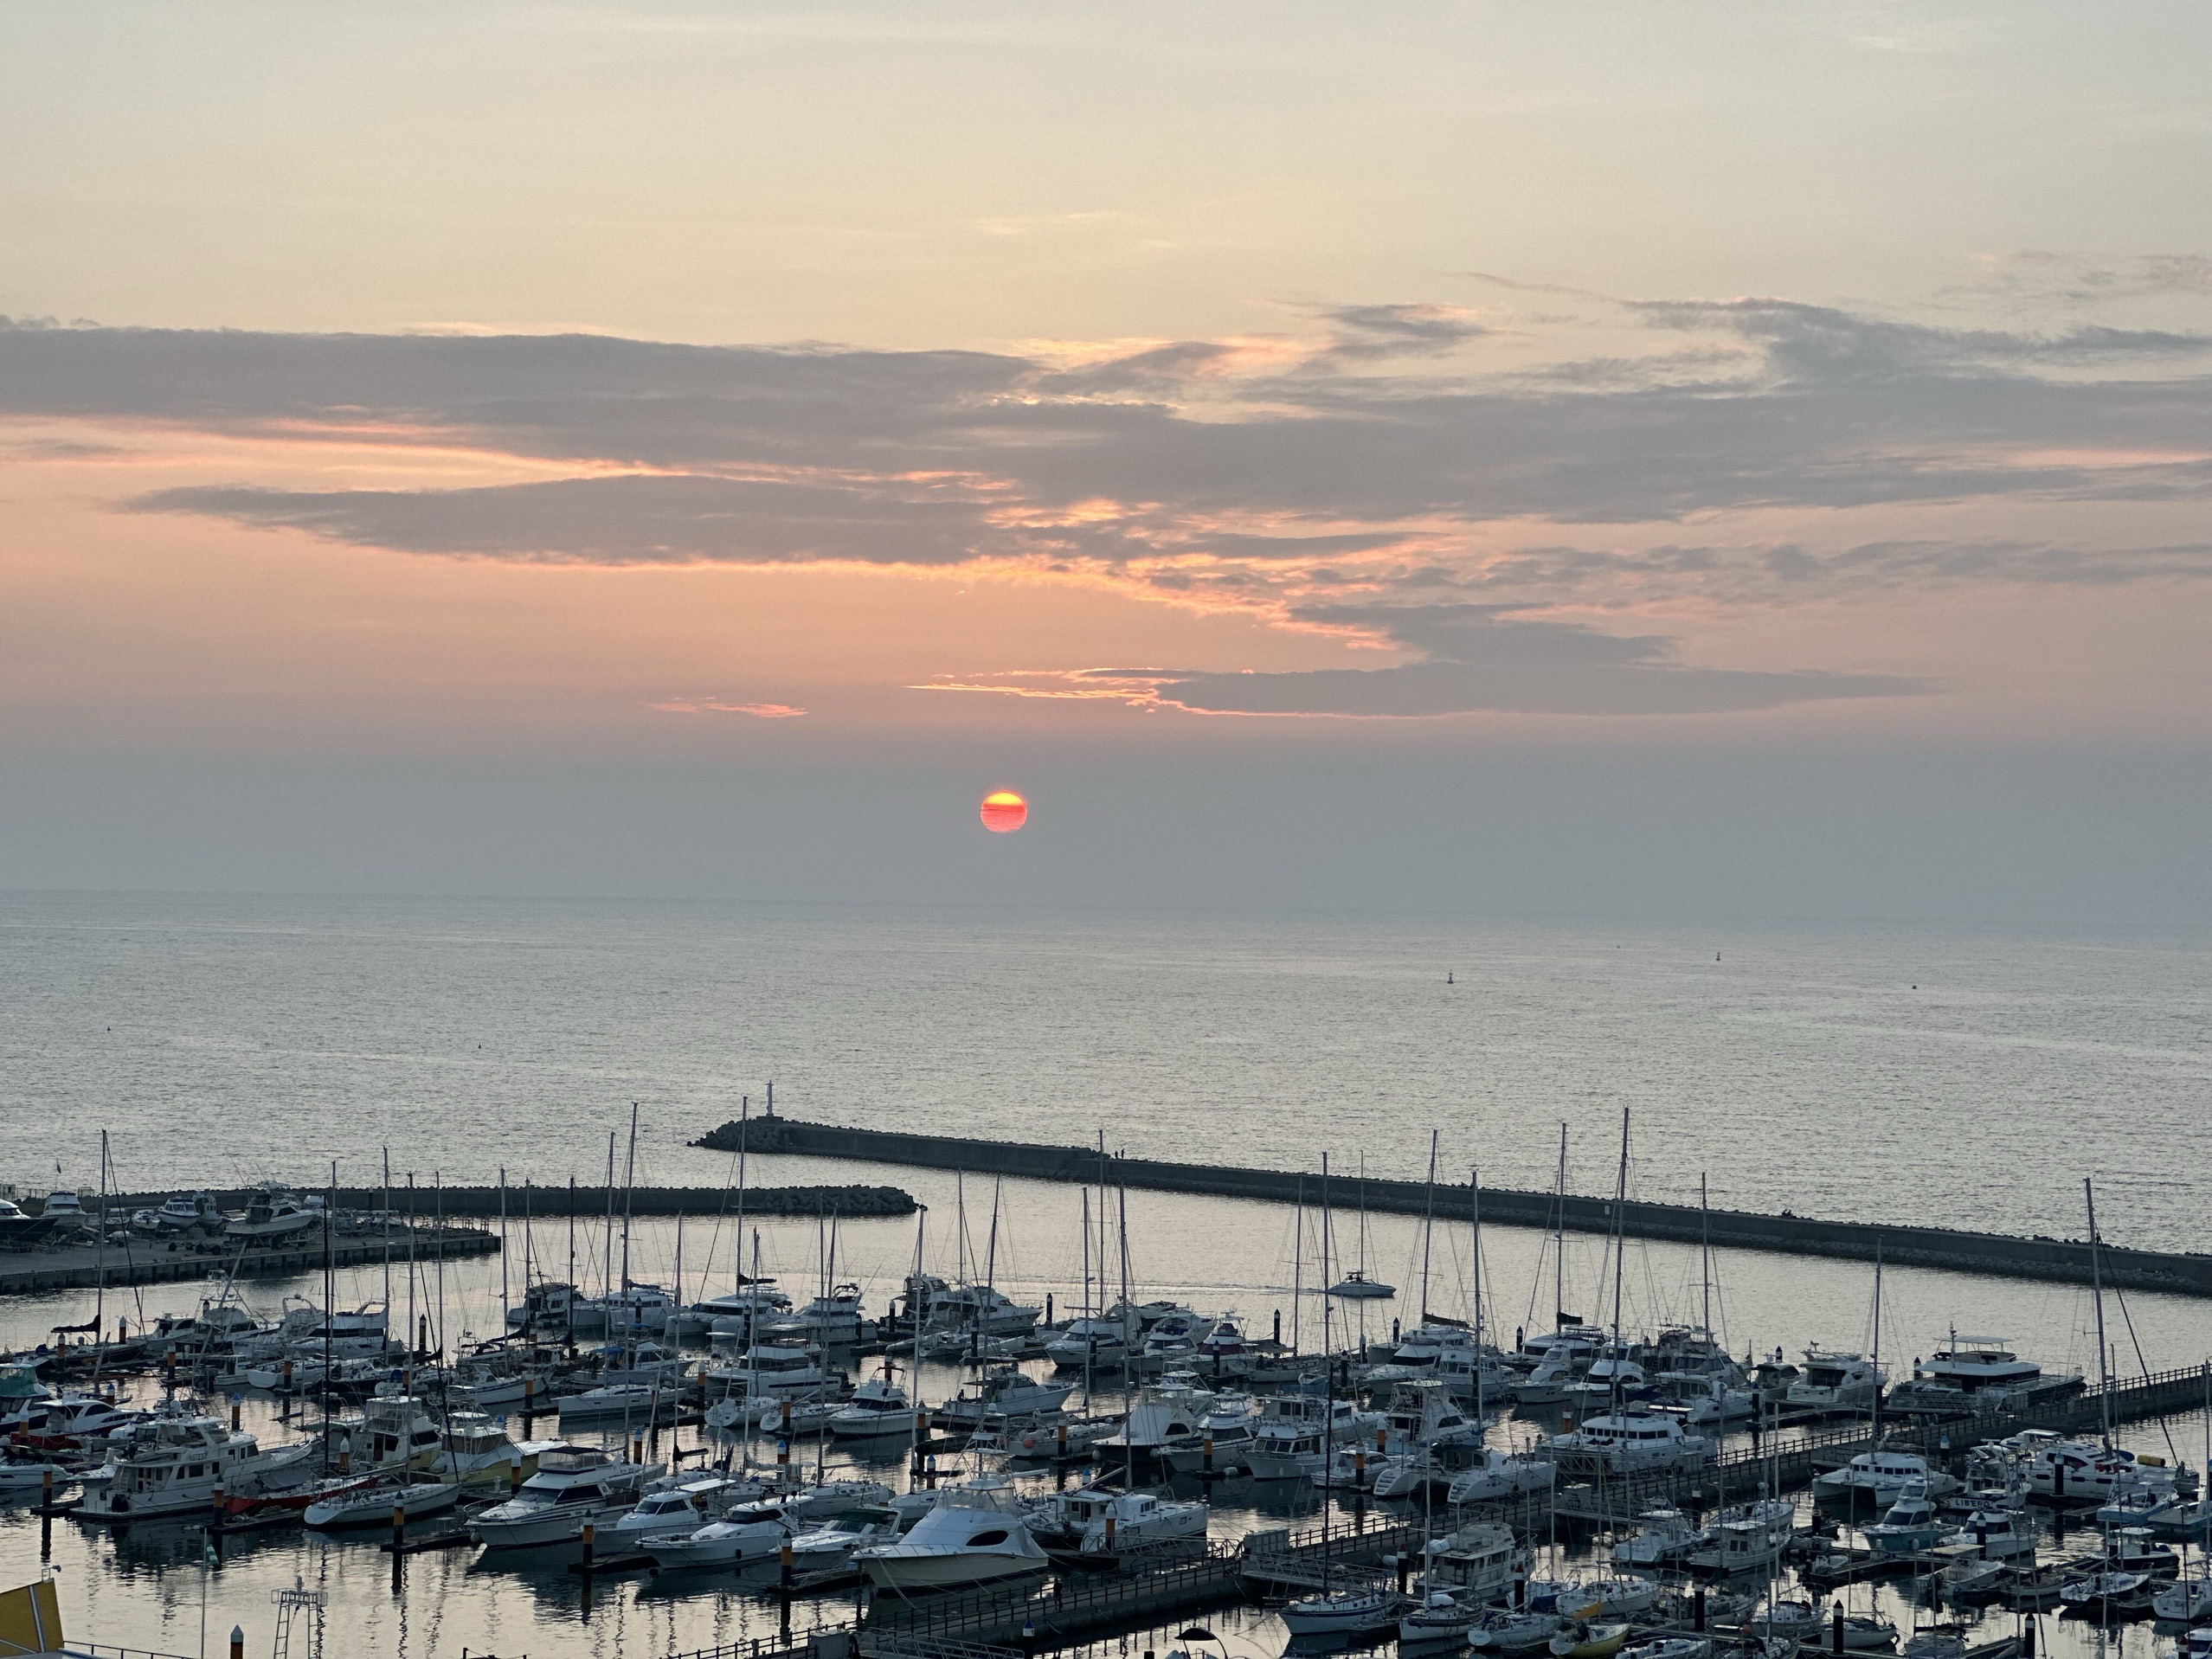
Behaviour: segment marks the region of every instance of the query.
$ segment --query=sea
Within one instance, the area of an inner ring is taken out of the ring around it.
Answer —
[[[1900,1367],[1952,1331],[2005,1334],[2052,1367],[2163,1369],[2212,1355],[2212,1304],[2146,1295],[2109,1300],[2106,1350],[2086,1290],[1934,1272],[1634,1244],[1617,1264],[1598,1240],[1439,1226],[1360,1212],[1360,1174],[1421,1179],[1435,1150],[1439,1179],[1545,1190],[1560,1177],[1585,1193],[1614,1189],[1626,1118],[1630,1193],[1750,1210],[2083,1237],[2087,1181],[2106,1239],[2153,1249],[2201,1249],[2212,1118],[2212,938],[2198,934],[1953,926],[1100,913],[620,902],[18,894],[0,896],[0,1179],[19,1193],[100,1188],[104,1134],[111,1187],[139,1193],[253,1183],[486,1183],[528,1188],[618,1179],[726,1189],[735,1161],[689,1143],[748,1109],[839,1123],[1085,1144],[1159,1156],[1337,1172],[1328,1271],[1356,1264],[1400,1289],[1360,1335],[1428,1308],[1512,1333],[1548,1322],[1555,1281],[1576,1312],[1632,1326],[1709,1321],[1739,1353],[1872,1345]],[[235,1622],[268,1650],[278,1589],[321,1588],[331,1655],[679,1654],[775,1630],[778,1609],[740,1586],[602,1580],[588,1597],[563,1563],[485,1564],[457,1552],[411,1558],[399,1582],[374,1548],[290,1534],[228,1546],[219,1564],[182,1522],[113,1534],[0,1510],[0,1579],[55,1572],[76,1638],[192,1655],[206,1598],[211,1652]],[[754,1183],[887,1181],[928,1206],[910,1221],[755,1220],[741,1238],[727,1210],[631,1228],[632,1270],[696,1296],[724,1289],[754,1255],[801,1299],[832,1279],[858,1281],[878,1309],[919,1252],[934,1271],[968,1266],[1063,1312],[1129,1286],[1315,1343],[1321,1219],[1273,1206],[778,1157],[752,1159]],[[343,1273],[338,1295],[431,1316],[449,1344],[495,1332],[526,1270],[595,1284],[618,1240],[518,1212],[498,1258]],[[23,1347],[89,1312],[91,1292],[0,1300],[0,1342]],[[1316,1518],[1309,1499],[1219,1490],[1216,1534]],[[2129,1444],[2201,1463],[2208,1424],[2197,1418],[2129,1430]],[[1283,1651],[1281,1626],[1249,1611],[1219,1621],[1238,1658]],[[190,1309],[205,1285],[109,1293],[108,1317]],[[283,1438],[273,1401],[247,1399],[247,1425]],[[1522,1444],[1543,1425],[1503,1418],[1499,1444]],[[256,1306],[320,1284],[254,1285]]]

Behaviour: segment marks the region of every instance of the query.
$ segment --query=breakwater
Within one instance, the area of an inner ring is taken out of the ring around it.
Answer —
[[[90,1243],[0,1254],[0,1296],[39,1294],[69,1289],[116,1289],[172,1281],[290,1277],[321,1272],[326,1252],[320,1231],[295,1234],[276,1244],[248,1250],[218,1241],[135,1241],[128,1247],[113,1244],[104,1251]],[[374,1265],[391,1256],[404,1261],[411,1247],[418,1259],[495,1254],[500,1247],[497,1233],[480,1227],[424,1227],[411,1231],[395,1228],[389,1238],[349,1230],[331,1241],[329,1264],[342,1268]]]
[[[414,1189],[346,1186],[336,1189],[336,1206],[342,1211],[381,1211],[427,1221],[435,1217],[489,1219],[505,1214],[513,1222],[530,1217],[604,1217],[610,1209],[610,1193],[605,1186],[431,1186],[418,1185]],[[911,1195],[895,1186],[871,1184],[749,1188],[743,1199],[746,1215],[768,1217],[897,1218],[913,1214],[917,1204]],[[612,1190],[612,1212],[646,1216],[712,1216],[736,1212],[735,1193],[726,1187],[640,1186]],[[169,1193],[111,1195],[106,1200],[111,1222],[119,1223],[139,1209],[158,1209]],[[224,1211],[242,1211],[255,1194],[249,1190],[216,1190],[210,1194]]]
[[[2098,1272],[2106,1286],[2212,1298],[2212,1256],[2130,1250],[2105,1243],[2095,1264],[2085,1241],[1740,1212],[1631,1199],[1621,1207],[1617,1224],[1628,1237],[1765,1252],[1888,1263],[2005,1277],[2088,1285]],[[744,1131],[749,1151],[830,1158],[1074,1183],[1105,1182],[1134,1188],[1282,1203],[1319,1203],[1321,1185],[1315,1173],[1178,1162],[1101,1154],[1094,1148],[963,1138],[810,1123],[781,1116],[753,1118]],[[1611,1199],[1486,1186],[1479,1190],[1481,1217],[1487,1223],[1600,1234],[1615,1231],[1616,1206]],[[1470,1219],[1476,1197],[1466,1186],[1429,1187],[1418,1181],[1338,1177],[1331,1188],[1335,1203],[1397,1213]],[[726,1151],[736,1148],[740,1125],[731,1122],[692,1144]]]

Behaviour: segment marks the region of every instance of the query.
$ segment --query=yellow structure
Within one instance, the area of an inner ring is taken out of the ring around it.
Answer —
[[[25,1659],[30,1656],[61,1656],[65,1652],[61,1618],[55,1585],[51,1579],[42,1579],[0,1594],[0,1659]]]

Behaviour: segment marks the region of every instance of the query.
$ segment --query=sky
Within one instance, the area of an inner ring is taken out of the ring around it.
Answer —
[[[68,3],[0,21],[0,887],[639,893],[780,898],[2206,923],[2212,696],[2212,106],[2202,6],[1649,4],[151,6]],[[1028,827],[987,838],[974,804],[998,787],[1030,795]]]

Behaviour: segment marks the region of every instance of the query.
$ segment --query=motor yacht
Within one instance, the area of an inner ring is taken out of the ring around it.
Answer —
[[[1829,1351],[1816,1345],[1804,1350],[1805,1363],[1798,1379],[1789,1386],[1784,1400],[1793,1410],[1835,1414],[1869,1409],[1880,1393],[1882,1378],[1875,1366],[1862,1354],[1854,1352]]]
[[[303,1198],[284,1192],[261,1192],[253,1195],[244,1213],[229,1220],[223,1229],[226,1238],[253,1244],[272,1244],[325,1225],[326,1213],[321,1206],[311,1206]]]
[[[1817,1498],[1851,1502],[1870,1502],[1886,1510],[1900,1498],[1907,1486],[1918,1482],[1928,1498],[1939,1498],[1958,1489],[1956,1478],[1930,1466],[1926,1458],[1917,1453],[1885,1450],[1857,1453],[1843,1467],[1822,1473],[1811,1483]]]
[[[2080,1371],[2046,1373],[2037,1362],[2020,1357],[2001,1337],[1960,1335],[1954,1330],[1926,1360],[1914,1360],[1911,1379],[1894,1388],[1885,1408],[1894,1412],[1947,1415],[2014,1409],[2026,1403],[2058,1399],[2082,1391],[2085,1382]]]
[[[598,1447],[563,1443],[540,1450],[536,1471],[512,1497],[477,1517],[471,1524],[472,1534],[488,1548],[519,1547],[563,1541],[580,1536],[583,1525],[626,1510],[633,1504],[645,1484],[664,1472],[662,1464],[630,1462]]]
[[[1557,1461],[1533,1454],[1513,1454],[1486,1447],[1475,1454],[1473,1462],[1453,1475],[1447,1490],[1447,1501],[1456,1506],[1507,1499],[1523,1493],[1552,1489],[1557,1480]]]
[[[1579,1430],[1548,1437],[1543,1444],[1545,1450],[1570,1475],[1602,1472],[1613,1476],[1663,1469],[1689,1469],[1700,1466],[1712,1455],[1712,1442],[1702,1437],[1690,1434],[1678,1418],[1644,1411],[1629,1411],[1586,1418]]]
[[[1014,1489],[1001,1478],[986,1477],[940,1490],[936,1501],[903,1539],[856,1549],[852,1560],[877,1591],[904,1594],[968,1587],[1044,1574],[1050,1566],[1049,1557],[1028,1529]]]
[[[736,1504],[723,1516],[686,1534],[670,1534],[647,1538],[643,1546],[659,1568],[669,1570],[736,1566],[777,1557],[784,1545],[803,1530],[801,1522],[785,1501],[766,1499]]]
[[[1012,1366],[989,1371],[983,1377],[963,1386],[959,1394],[939,1407],[936,1416],[945,1426],[976,1426],[993,1420],[1034,1417],[1059,1410],[1073,1390],[1073,1384],[1037,1381]]]
[[[882,1372],[863,1382],[849,1399],[835,1408],[826,1419],[826,1430],[834,1438],[875,1439],[910,1435],[916,1431],[916,1408],[887,1366]]]
[[[118,1522],[204,1512],[211,1507],[218,1491],[229,1495],[257,1494],[306,1483],[312,1474],[308,1461],[318,1449],[306,1442],[265,1454],[252,1434],[232,1431],[221,1419],[179,1410],[164,1411],[132,1428],[122,1444],[112,1447],[113,1476],[93,1486],[74,1514],[81,1520]]]

